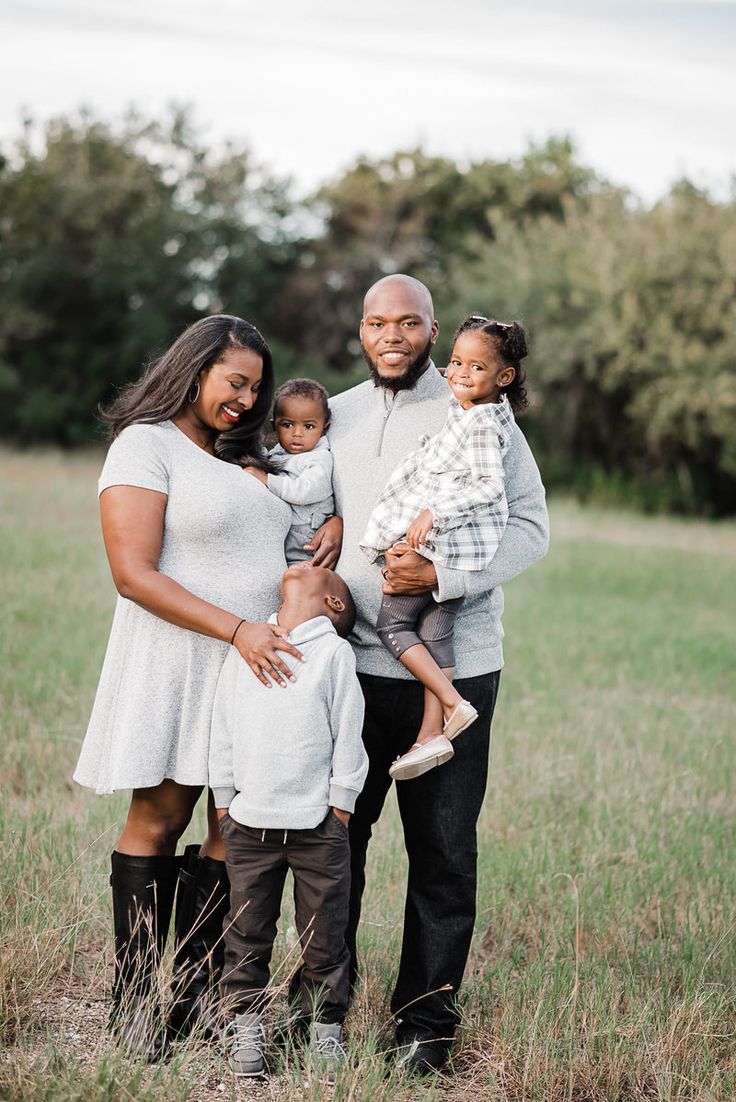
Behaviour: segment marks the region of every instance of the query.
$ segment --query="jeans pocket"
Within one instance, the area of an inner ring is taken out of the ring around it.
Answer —
[[[330,818],[334,820],[339,826],[344,833],[347,834],[349,829],[343,821],[338,817],[333,809],[330,809],[328,815],[328,819]]]

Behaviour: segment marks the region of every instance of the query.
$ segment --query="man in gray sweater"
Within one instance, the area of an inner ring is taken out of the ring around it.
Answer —
[[[470,573],[436,566],[412,550],[387,552],[384,577],[358,548],[369,516],[386,481],[396,465],[428,435],[438,432],[444,422],[451,392],[430,358],[438,331],[429,290],[411,277],[399,275],[382,278],[366,295],[359,335],[372,378],[331,400],[330,445],[333,453],[336,511],[345,521],[342,551],[337,568],[349,586],[356,604],[355,655],[366,708],[363,737],[371,766],[350,823],[352,888],[347,940],[351,954],[353,982],[357,976],[356,934],[360,915],[368,843],[390,787],[389,766],[414,743],[423,711],[423,687],[383,648],[375,629],[383,583],[386,593],[435,592],[440,600],[465,597],[455,625],[456,688],[479,712],[478,720],[454,741],[455,755],[446,765],[396,787],[410,865],[400,966],[392,1001],[402,1065],[421,1074],[434,1072],[446,1062],[459,1019],[457,997],[469,951],[475,918],[477,849],[476,826],[486,786],[491,723],[502,664],[502,585],[544,555],[549,541],[544,489],[533,456],[517,425],[504,459],[509,516],[506,530],[490,566]]]

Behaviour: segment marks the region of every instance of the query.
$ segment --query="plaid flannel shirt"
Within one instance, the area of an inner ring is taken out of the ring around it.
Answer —
[[[465,410],[455,398],[451,399],[446,421],[442,430],[406,457],[389,478],[372,513],[360,546],[372,562],[386,550],[403,539],[409,526],[424,508],[431,509],[434,523],[421,554],[440,565],[462,570],[482,570],[493,558],[506,525],[508,510],[504,489],[503,455],[508,446],[514,421],[508,400],[503,396],[500,402],[474,406]]]

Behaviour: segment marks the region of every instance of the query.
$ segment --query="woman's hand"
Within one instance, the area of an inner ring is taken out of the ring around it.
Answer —
[[[426,539],[434,524],[433,516],[431,510],[427,508],[423,510],[412,523],[409,527],[406,534],[406,543],[415,550],[426,544]]]
[[[435,589],[437,585],[437,575],[432,562],[412,549],[406,544],[398,544],[384,553],[386,567],[383,572],[384,582],[382,589],[384,593],[416,595]]]
[[[245,466],[244,471],[256,478],[266,487],[268,484],[268,474],[256,466]]]
[[[304,546],[304,550],[314,552],[310,565],[323,567],[329,569],[334,569],[339,557],[342,545],[343,527],[342,517],[333,516],[326,521],[316,532],[310,543]]]
[[[295,677],[289,668],[278,656],[279,651],[288,653],[303,661],[301,653],[286,640],[288,633],[285,629],[269,624],[243,622],[236,629],[232,643],[258,679],[267,687],[271,687],[270,678],[282,687],[286,687],[288,681],[294,681]]]

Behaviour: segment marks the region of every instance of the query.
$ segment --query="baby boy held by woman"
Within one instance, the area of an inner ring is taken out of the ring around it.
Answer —
[[[272,423],[279,441],[269,454],[271,471],[267,472],[255,466],[247,466],[245,470],[292,507],[292,522],[285,546],[286,561],[289,565],[310,560],[312,552],[311,542],[317,530],[334,512],[332,481],[333,460],[325,433],[329,425],[328,393],[322,385],[313,379],[292,379],[279,387],[275,394]]]

